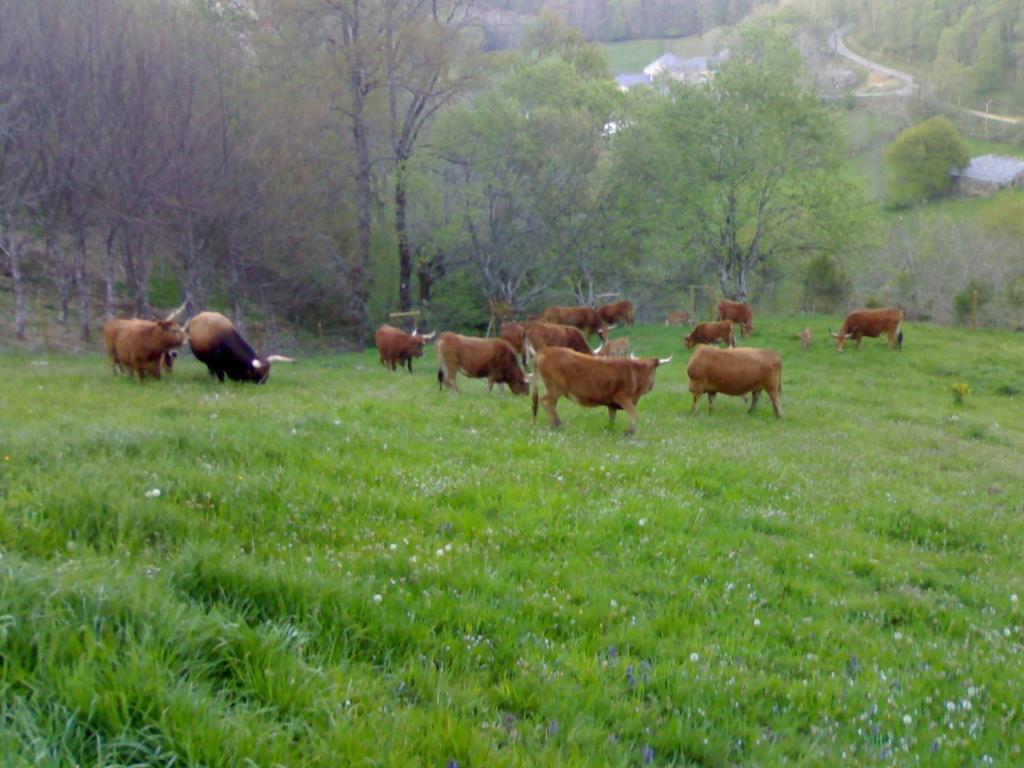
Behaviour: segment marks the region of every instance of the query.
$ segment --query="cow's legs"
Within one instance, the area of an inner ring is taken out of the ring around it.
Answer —
[[[638,414],[634,403],[627,398],[620,401],[620,404],[624,410],[626,410],[630,417],[630,425],[627,431],[627,433],[631,434],[635,432],[638,418]]]
[[[713,412],[713,407],[715,399],[717,392],[707,392],[708,401],[709,405],[708,410],[709,413]]]
[[[751,394],[751,404],[748,413],[753,413],[759,401],[760,396],[761,392],[760,388],[754,390]]]
[[[772,403],[775,416],[782,419],[781,396],[779,389],[775,389],[773,390],[767,390]]]
[[[408,373],[412,375],[412,358],[408,358],[406,362],[408,369]]]
[[[862,333],[858,332],[855,337],[856,341],[856,348],[859,349],[861,345],[862,337]]]
[[[556,427],[561,427],[561,421],[556,411],[557,397],[552,397],[551,393],[549,392],[540,398],[549,416],[551,426]]]
[[[617,411],[614,407],[608,406],[609,424],[610,427],[614,425],[616,417]]]
[[[701,396],[701,392],[693,392],[693,402],[691,410],[691,416],[696,414],[698,403]]]

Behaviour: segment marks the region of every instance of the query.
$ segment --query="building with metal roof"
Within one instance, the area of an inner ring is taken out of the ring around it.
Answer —
[[[989,154],[972,158],[966,167],[952,172],[954,191],[959,194],[967,196],[975,196],[992,194],[1000,189],[1012,186],[1024,186],[1024,159],[1000,155]]]

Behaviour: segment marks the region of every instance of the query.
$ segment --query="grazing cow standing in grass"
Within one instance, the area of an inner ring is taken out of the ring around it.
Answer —
[[[106,323],[103,329],[104,340],[114,373],[120,370],[134,373],[142,382],[147,374],[152,378],[159,379],[164,368],[170,368],[168,361],[170,354],[185,343],[187,339],[186,333],[174,320],[112,319]]]
[[[810,347],[812,343],[812,336],[811,331],[809,327],[805,327],[799,335],[799,339],[802,347],[806,349]]]
[[[472,378],[488,378],[488,390],[493,389],[494,383],[507,384],[514,394],[526,394],[529,388],[528,380],[518,362],[515,350],[506,340],[494,338],[484,339],[445,332],[440,335],[436,346],[439,366],[438,375],[439,388],[445,385],[458,393],[457,376],[460,371]]]
[[[633,302],[624,300],[600,306],[597,310],[600,317],[607,325],[613,325],[621,323],[632,325],[634,322],[634,311]]]
[[[685,345],[688,350],[698,344],[711,344],[722,342],[731,347],[735,347],[735,336],[733,324],[728,321],[698,323],[691,333],[684,340]]]
[[[609,340],[594,351],[594,354],[605,357],[630,357],[630,346],[628,338],[623,337],[618,339]]]
[[[709,412],[713,410],[714,397],[720,393],[735,396],[751,395],[750,413],[756,408],[761,391],[767,392],[772,402],[776,417],[782,417],[781,402],[782,373],[781,358],[778,352],[770,349],[738,348],[722,349],[710,346],[700,346],[692,355],[687,368],[690,390],[693,396],[692,415],[702,394],[708,394]]]
[[[608,326],[596,310],[591,307],[581,306],[566,307],[562,306],[548,307],[541,316],[541,320],[548,323],[573,326],[588,334],[597,333],[602,340],[607,340]]]
[[[723,300],[718,303],[718,313],[717,320],[721,321],[728,320],[739,325],[741,329],[741,332],[744,337],[752,333],[753,329],[752,320],[752,311],[749,304],[727,300]]]
[[[842,351],[847,340],[851,338],[856,339],[856,347],[860,347],[861,339],[865,336],[875,338],[885,333],[888,337],[888,349],[901,349],[903,338],[902,328],[903,314],[902,309],[894,308],[868,309],[854,310],[847,315],[838,334],[830,334],[836,339],[837,351]]]
[[[388,324],[384,324],[375,332],[374,339],[382,365],[387,369],[393,372],[398,367],[407,366],[408,372],[412,374],[412,357],[422,357],[424,346],[435,334],[422,335],[417,333],[409,334]]]
[[[535,421],[538,408],[538,399],[543,403],[553,426],[557,427],[562,424],[556,410],[557,401],[564,396],[585,407],[607,407],[610,423],[614,423],[617,410],[626,410],[630,417],[629,433],[635,432],[637,420],[636,404],[642,396],[652,390],[657,366],[670,362],[671,358],[603,358],[560,347],[551,347],[536,351],[536,373],[532,388],[532,413]],[[538,398],[539,389],[536,376],[542,377],[546,391],[542,398]]]
[[[683,325],[689,323],[689,313],[681,310],[682,311],[675,311],[668,314],[665,321],[665,326],[674,325]]]
[[[271,363],[276,361],[293,362],[290,358],[279,356],[260,357],[238,331],[228,318],[218,312],[204,311],[191,318],[186,328],[191,347],[196,358],[205,363],[211,376],[215,376],[223,383],[225,376],[235,381],[251,382],[262,384],[268,379]]]

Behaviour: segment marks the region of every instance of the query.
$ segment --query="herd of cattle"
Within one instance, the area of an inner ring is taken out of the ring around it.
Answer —
[[[609,340],[607,333],[619,323],[633,324],[633,304],[627,300],[600,307],[550,307],[541,315],[502,325],[500,338],[479,338],[444,332],[437,338],[438,384],[458,392],[457,375],[487,379],[489,389],[504,383],[515,395],[531,392],[534,419],[541,403],[555,427],[561,423],[555,406],[564,396],[585,407],[607,407],[611,422],[621,409],[630,416],[630,433],[636,428],[638,400],[653,388],[656,369],[672,358],[637,358],[630,353],[628,338]],[[770,398],[776,417],[781,417],[782,360],[777,350],[736,347],[735,327],[745,336],[753,333],[752,311],[748,304],[726,300],[719,303],[717,321],[698,323],[684,341],[687,349],[698,347],[689,360],[687,371],[694,412],[701,397],[706,394],[711,411],[717,394],[751,397],[750,412],[756,408],[762,390]],[[850,338],[859,346],[862,338],[887,334],[890,348],[901,348],[903,312],[897,308],[853,310],[846,318],[839,332],[833,333],[839,352]],[[422,357],[424,345],[434,336],[406,332],[385,324],[374,335],[382,366],[392,371],[404,366],[412,373],[412,358]],[[665,324],[685,324],[689,319],[684,311],[670,314]],[[810,329],[805,328],[798,338],[804,347],[811,346]],[[597,333],[602,344],[592,351],[586,336]],[[532,375],[524,373],[531,360],[535,366]],[[541,397],[538,378],[546,391]]]
[[[458,392],[457,375],[486,379],[490,387],[506,384],[515,395],[532,391],[533,417],[542,403],[553,425],[561,424],[555,405],[564,396],[584,407],[606,407],[613,423],[618,410],[628,412],[631,432],[636,429],[638,400],[653,389],[656,369],[672,358],[638,358],[631,354],[628,338],[608,339],[608,332],[619,324],[633,324],[633,303],[624,300],[600,307],[552,307],[526,321],[503,324],[500,338],[479,338],[446,332],[437,337],[438,384]],[[113,370],[158,379],[163,371],[172,369],[177,350],[188,342],[194,354],[216,378],[265,384],[274,361],[292,362],[289,357],[258,355],[225,315],[207,311],[193,316],[183,328],[177,321],[183,306],[163,320],[113,319],[104,326],[103,334]],[[694,412],[700,399],[706,393],[711,411],[717,394],[751,397],[750,412],[756,408],[762,390],[770,398],[776,417],[781,417],[782,360],[776,350],[736,346],[736,327],[744,337],[753,333],[751,306],[741,302],[721,301],[716,322],[698,322],[684,340],[687,350],[697,346],[686,367]],[[890,349],[902,347],[902,311],[897,308],[855,310],[848,315],[838,333],[832,333],[840,352],[848,340],[887,335]],[[412,373],[412,358],[422,357],[424,347],[436,334],[409,333],[385,324],[374,335],[381,362],[390,372],[404,366]],[[673,312],[665,324],[685,324],[690,320],[685,312]],[[809,328],[798,336],[803,347],[812,344]],[[600,347],[592,351],[587,339],[593,333],[601,339]],[[545,395],[539,394],[539,381],[544,383]],[[533,374],[524,373],[532,361]]]

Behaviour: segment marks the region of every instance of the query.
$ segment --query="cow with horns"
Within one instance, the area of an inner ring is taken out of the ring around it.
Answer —
[[[672,358],[607,358],[584,354],[561,347],[550,347],[536,352],[528,348],[528,354],[536,357],[536,372],[531,392],[533,420],[537,420],[538,402],[542,402],[552,425],[556,427],[562,425],[556,409],[557,401],[564,396],[585,407],[604,407],[608,409],[610,423],[614,423],[618,410],[625,410],[630,416],[629,434],[635,431],[638,417],[636,406],[640,398],[653,389],[656,369],[669,362]],[[540,398],[537,376],[544,380],[545,394]]]
[[[862,337],[876,338],[885,333],[888,338],[888,349],[902,349],[903,335],[902,331],[903,313],[901,309],[895,307],[875,309],[861,309],[850,312],[846,317],[839,333],[831,333],[832,337],[836,339],[837,351],[842,352],[846,341],[852,338],[856,340],[856,347],[860,347]]]
[[[381,364],[391,372],[406,365],[410,374],[412,373],[412,358],[417,357],[422,357],[424,345],[435,336],[434,332],[424,335],[414,330],[412,334],[407,333],[388,324],[384,324],[375,332],[374,341],[379,353]]]
[[[260,357],[242,336],[228,318],[218,312],[204,311],[192,317],[186,327],[190,345],[196,358],[206,365],[211,376],[215,376],[223,383],[225,376],[235,381],[263,384],[268,379],[272,362],[294,362],[291,358],[278,355]]]
[[[717,308],[718,310],[717,321],[730,321],[740,326],[741,332],[744,337],[752,333],[753,329],[752,318],[752,311],[750,305],[744,302],[740,302],[728,300],[723,300],[719,302]]]
[[[176,351],[187,339],[186,333],[175,319],[180,313],[180,308],[162,320],[153,321],[136,318],[117,318],[107,321],[102,331],[106,348],[114,373],[121,371],[137,375],[141,383],[147,375],[155,379],[160,379],[162,370],[171,370]]]
[[[623,300],[600,306],[597,310],[600,317],[606,324],[610,326],[621,323],[632,325],[634,322],[634,306],[632,302],[628,300]]]
[[[439,388],[446,386],[458,393],[457,376],[460,372],[472,378],[487,378],[489,392],[496,384],[507,384],[514,394],[526,394],[528,390],[528,379],[519,364],[514,348],[505,339],[493,338],[484,339],[445,332],[438,337],[436,348],[439,367],[437,376]]]

